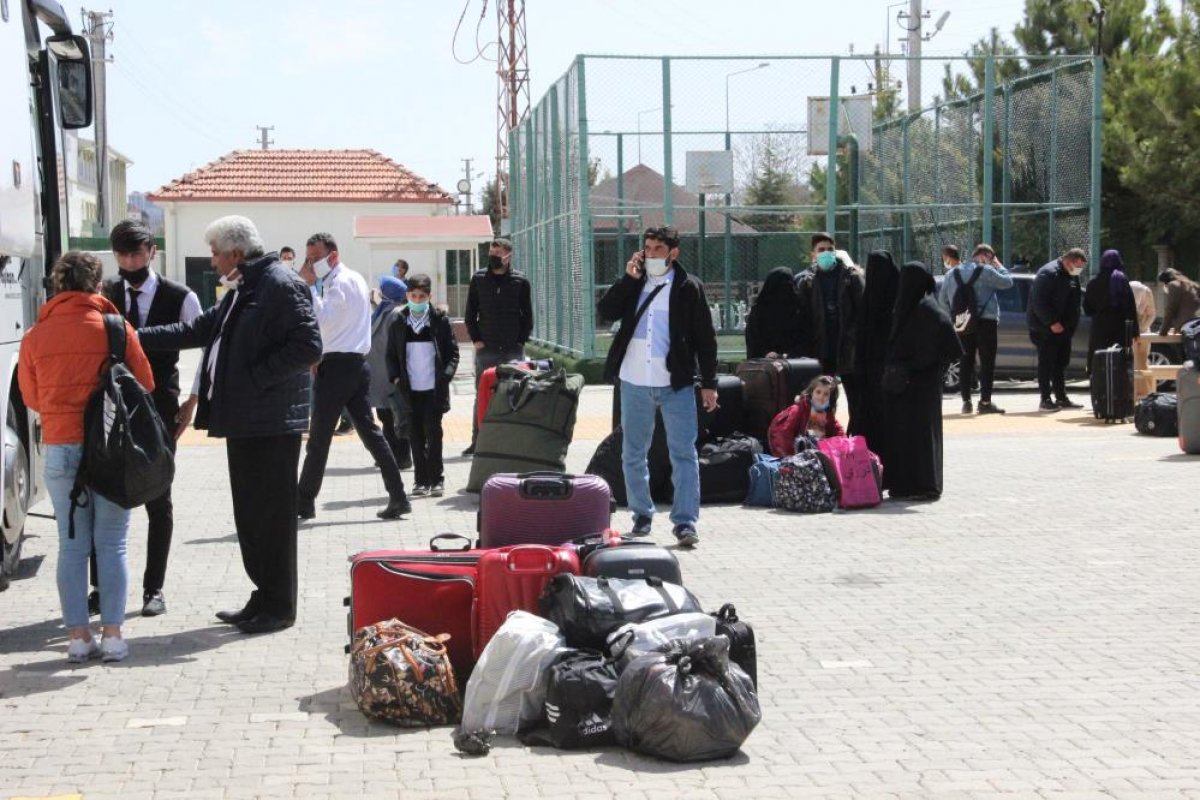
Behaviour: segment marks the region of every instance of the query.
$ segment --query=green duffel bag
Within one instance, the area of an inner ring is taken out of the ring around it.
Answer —
[[[534,372],[508,365],[499,365],[497,369],[497,385],[478,433],[467,491],[479,492],[488,478],[497,473],[519,473],[539,471],[564,471],[566,454],[573,435],[579,398],[584,385],[584,376],[566,373],[562,368]]]

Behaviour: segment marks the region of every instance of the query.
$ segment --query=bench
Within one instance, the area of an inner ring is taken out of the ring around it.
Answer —
[[[1133,347],[1134,389],[1134,405],[1143,397],[1153,391],[1156,382],[1160,380],[1175,380],[1182,365],[1170,364],[1162,364],[1152,365],[1148,364],[1150,349],[1153,344],[1181,344],[1182,336],[1178,334],[1155,334],[1143,333]]]

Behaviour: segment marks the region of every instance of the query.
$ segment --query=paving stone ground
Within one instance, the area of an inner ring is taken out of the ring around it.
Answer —
[[[1130,425],[1104,426],[1079,413],[1040,415],[1035,392],[999,394],[1005,418],[962,418],[955,399],[946,400],[946,492],[936,504],[887,503],[874,510],[807,517],[727,505],[703,509],[700,548],[679,554],[686,581],[709,608],[731,600],[758,631],[763,721],[737,757],[693,766],[658,762],[618,749],[571,754],[502,740],[489,756],[467,760],[455,754],[448,729],[407,731],[365,721],[345,692],[347,556],[363,549],[422,546],[434,532],[474,530],[475,498],[457,493],[416,501],[413,516],[396,523],[374,519],[385,493],[368,455],[351,436],[336,439],[316,521],[300,528],[300,615],[295,629],[269,636],[246,637],[214,622],[214,610],[237,605],[248,592],[233,531],[223,448],[190,433],[180,451],[176,493],[176,533],[167,585],[168,615],[146,620],[136,615],[145,549],[145,515],[135,512],[131,535],[130,660],[118,665],[67,666],[55,586],[56,534],[52,520],[31,518],[22,575],[0,601],[0,797],[78,795],[88,798],[425,797],[611,798],[907,797],[1200,797],[1200,558],[1197,554],[1200,459],[1179,455],[1174,440],[1139,437]],[[607,427],[608,392],[588,388],[568,466],[581,471]],[[448,425],[448,488],[464,486],[469,464],[458,456],[469,431],[469,383],[460,385]],[[655,539],[670,542],[666,515],[656,519]]]

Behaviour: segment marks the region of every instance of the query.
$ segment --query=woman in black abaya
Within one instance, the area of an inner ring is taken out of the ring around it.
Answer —
[[[799,357],[802,352],[801,320],[799,312],[799,303],[794,287],[792,270],[786,267],[776,267],[767,274],[748,314],[745,331],[747,358],[778,357],[790,356]]]
[[[893,321],[882,382],[889,399],[886,409],[886,442],[883,455],[885,485],[892,499],[937,500],[943,488],[943,456],[942,409],[943,373],[949,363],[961,355],[961,346],[949,317],[936,301],[934,278],[921,262],[910,262],[901,269]]]
[[[871,450],[882,457],[885,441],[887,395],[883,392],[880,383],[888,348],[899,279],[899,268],[888,251],[880,250],[869,253],[865,268],[865,286],[856,353],[857,371],[861,381],[861,400],[858,414],[851,418],[850,435],[863,435]]]

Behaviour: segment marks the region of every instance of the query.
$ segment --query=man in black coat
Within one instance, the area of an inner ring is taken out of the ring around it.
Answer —
[[[202,312],[199,299],[189,288],[157,274],[151,266],[156,255],[157,247],[151,230],[139,221],[125,220],[115,225],[110,234],[110,243],[119,268],[119,277],[104,282],[103,293],[136,330],[151,326],[194,321]],[[143,579],[143,617],[162,615],[167,610],[163,593],[167,563],[173,534],[173,504],[170,489],[166,493],[146,504],[148,520],[147,561]],[[146,352],[153,372],[155,387],[152,396],[157,411],[166,425],[174,431],[173,444],[191,423],[197,398],[192,394],[181,406],[178,368],[178,350],[159,350]],[[95,612],[99,614],[99,594],[97,588],[89,598],[89,606],[94,601]],[[93,553],[93,585],[97,584]]]
[[[297,597],[297,481],[301,436],[308,426],[310,368],[321,358],[321,339],[308,287],[272,253],[266,253],[254,224],[243,216],[227,216],[214,221],[204,233],[211,249],[213,266],[230,289],[219,304],[189,323],[144,328],[138,333],[146,350],[203,348],[196,427],[226,439],[234,517],[245,570],[256,588],[242,609],[218,612],[217,618],[248,633],[266,633],[294,625]]]
[[[488,268],[474,273],[469,285],[464,321],[475,350],[475,383],[477,391],[481,375],[489,368],[512,360],[524,358],[524,346],[533,330],[533,317],[530,285],[524,275],[511,269],[512,245],[508,239],[496,239],[489,248]],[[477,413],[472,413],[472,442],[462,455],[473,455],[477,426]]]
[[[1075,409],[1083,407],[1067,398],[1065,387],[1065,370],[1070,360],[1073,334],[1078,325],[1081,309],[1081,289],[1078,277],[1086,267],[1087,257],[1082,249],[1074,248],[1039,269],[1031,286],[1027,310],[1027,323],[1031,340],[1037,348],[1039,389],[1041,394],[1040,410],[1051,412],[1066,408]]]

